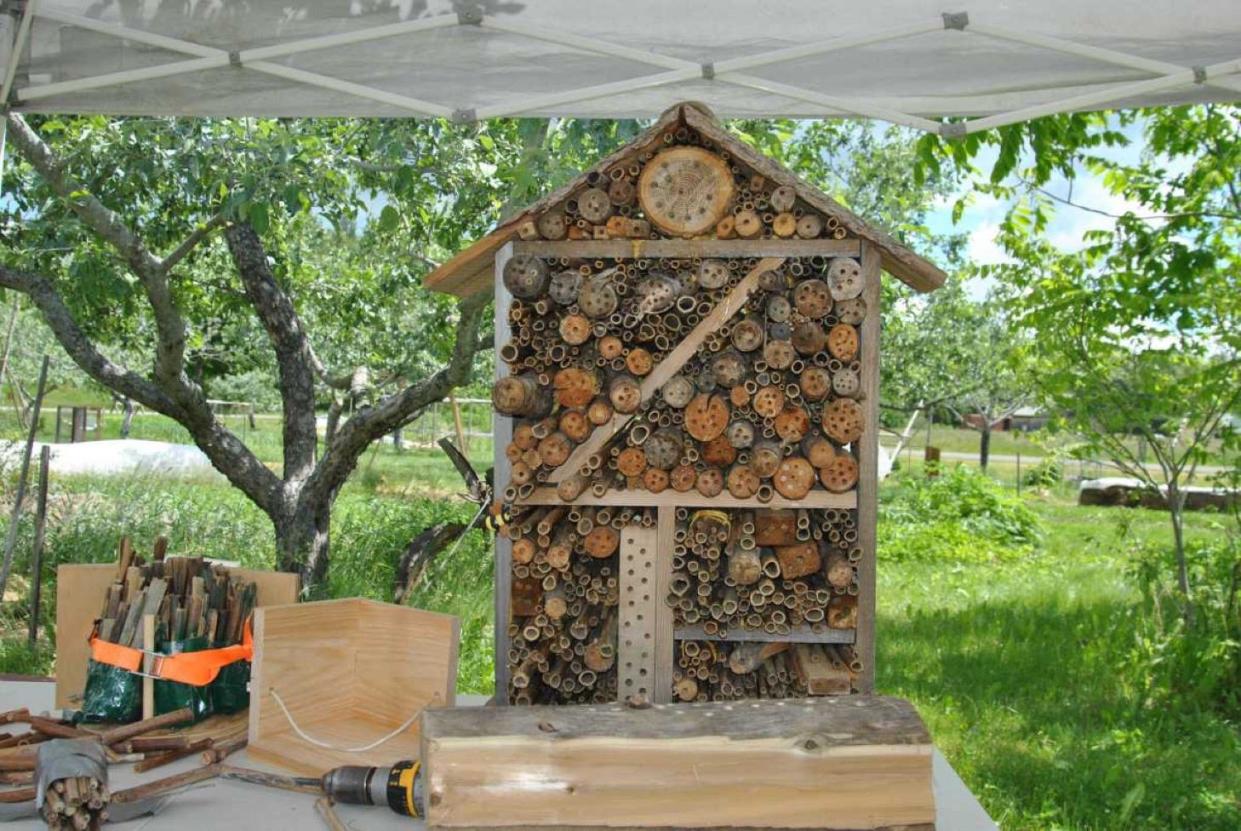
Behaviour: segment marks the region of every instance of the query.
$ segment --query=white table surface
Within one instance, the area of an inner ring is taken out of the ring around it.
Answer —
[[[189,831],[208,829],[215,831],[265,831],[288,828],[319,829],[326,827],[315,812],[313,796],[217,779],[170,797],[157,814],[114,825],[132,831],[139,829]],[[937,831],[999,831],[995,823],[991,820],[944,757],[936,749],[933,760],[933,785],[936,797]],[[394,814],[386,808],[339,805],[335,807],[345,825],[359,831],[423,831],[424,823]],[[0,681],[0,712],[26,707],[34,714],[53,709],[54,684],[43,681]],[[134,773],[130,764],[109,766],[109,786],[115,790],[189,770],[202,765],[197,754],[141,775]],[[18,831],[47,828],[37,817],[0,824],[0,829]],[[276,771],[274,767],[249,761],[244,750],[229,757],[228,764]],[[459,705],[480,705],[486,700],[481,696],[458,696]]]

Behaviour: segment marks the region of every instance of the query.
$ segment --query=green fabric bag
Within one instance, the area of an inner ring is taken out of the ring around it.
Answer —
[[[223,714],[232,714],[248,708],[249,703],[249,694],[248,687],[251,671],[250,662],[243,660],[222,667],[217,677],[210,686],[214,711]]]
[[[155,682],[155,714],[162,714],[190,706],[196,723],[209,716],[214,712],[211,685],[200,687],[176,682],[159,680]],[[162,643],[157,651],[165,655],[200,651],[208,648],[206,636],[195,636],[179,641],[167,641]]]
[[[119,723],[128,723],[139,719],[141,715],[142,679],[127,670],[88,659],[87,677],[82,706],[78,720],[90,723],[104,722]]]

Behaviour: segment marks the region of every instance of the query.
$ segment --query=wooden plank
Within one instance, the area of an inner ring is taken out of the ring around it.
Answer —
[[[656,599],[655,620],[655,676],[652,700],[657,703],[671,703],[675,660],[674,611],[664,600],[669,594],[672,569],[672,559],[675,546],[676,512],[674,507],[663,506],[658,508],[656,520],[656,547],[654,593]]]
[[[55,665],[56,689],[55,706],[59,708],[80,707],[80,699],[85,683],[89,647],[87,641],[94,621],[99,615],[109,588],[116,578],[117,568],[115,563],[65,564],[57,567],[57,593],[56,616],[57,651]],[[292,604],[299,600],[300,580],[298,574],[231,568],[230,573],[257,584],[256,604],[260,606]]]
[[[834,697],[799,700],[660,705],[636,710],[619,705],[433,710],[424,714],[424,764],[429,828],[539,827],[678,828],[795,828],[872,829],[934,827],[935,809],[931,778],[932,748],[926,728],[910,703],[894,698]]]
[[[777,494],[766,504],[753,499],[740,499],[725,492],[713,497],[706,497],[696,491],[681,493],[669,489],[656,494],[646,490],[610,490],[599,498],[587,491],[571,503],[575,505],[605,506],[654,507],[676,506],[696,508],[809,509],[854,509],[857,505],[857,493],[853,491],[838,494],[816,488],[799,500],[788,499]],[[516,504],[536,506],[564,504],[553,487],[541,487],[534,490],[529,496],[517,500]]]
[[[708,336],[718,331],[719,327],[741,310],[757,287],[759,275],[783,264],[783,257],[763,258],[699,323],[645,378],[640,387],[643,405],[691,359]],[[578,472],[589,457],[602,449],[631,419],[633,415],[616,415],[609,424],[597,427],[587,439],[574,450],[564,464],[554,470],[548,478],[550,482],[557,483]],[[497,291],[502,284],[497,280]]]
[[[655,625],[662,598],[656,594],[657,529],[630,524],[622,530],[619,557],[620,588],[618,609],[619,621],[617,651],[617,687],[619,699],[625,700],[634,695],[653,701],[656,676]]]
[[[633,240],[625,239],[557,241],[514,241],[514,253],[553,258],[561,257],[589,259],[684,258],[795,257],[822,256],[860,256],[860,242],[855,239],[784,239],[774,238],[746,240],[684,239]]]
[[[402,758],[415,758],[420,750],[419,719],[398,735],[367,751],[321,748],[298,736],[273,694],[274,690],[300,728],[310,736],[341,748],[356,748],[375,742],[427,708],[454,704],[459,623],[456,617],[358,598],[260,608],[255,612],[254,635],[255,650],[250,687],[249,756],[306,775],[319,775],[338,765],[380,765]]]
[[[855,640],[855,631],[850,629],[833,629],[829,628],[817,633],[807,626],[792,627],[790,634],[773,634],[760,630],[730,629],[725,636],[705,634],[701,624],[676,626],[674,633],[675,640],[699,640],[733,642],[813,643],[822,644],[853,644]]]
[[[510,618],[512,583],[511,542],[506,536],[497,534],[495,538],[494,581],[494,701],[507,706],[510,671],[508,655],[510,642],[507,629]],[[508,365],[499,357],[499,350],[511,337],[509,314],[512,298],[503,284],[502,277],[504,266],[513,255],[513,247],[511,243],[504,246],[496,255],[494,266],[494,321],[495,375],[497,380],[508,375]],[[494,492],[497,496],[503,493],[511,480],[511,464],[505,452],[512,439],[513,419],[493,411],[493,478]]]
[[[858,678],[858,691],[868,694],[874,692],[877,519],[879,400],[880,317],[881,264],[880,253],[871,242],[863,246],[861,265],[865,284],[862,296],[866,303],[867,312],[860,328],[860,398],[864,416],[865,429],[858,443],[859,471],[858,496],[858,540],[862,553],[858,567],[858,624],[856,653],[863,663],[863,669]]]
[[[827,695],[848,694],[851,690],[851,681],[848,670],[842,664],[831,662],[822,647],[809,644],[796,644],[792,651],[794,667],[809,695]]]

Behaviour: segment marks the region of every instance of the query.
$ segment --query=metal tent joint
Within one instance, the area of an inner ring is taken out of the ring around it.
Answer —
[[[969,17],[968,12],[963,11],[959,12],[948,12],[942,13],[943,25],[945,30],[953,30],[964,31],[969,24]]]

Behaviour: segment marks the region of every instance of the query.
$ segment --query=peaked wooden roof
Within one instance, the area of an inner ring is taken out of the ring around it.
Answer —
[[[496,252],[516,236],[521,224],[566,200],[577,190],[585,186],[587,175],[596,170],[606,170],[618,162],[650,148],[662,147],[661,136],[670,125],[685,124],[773,183],[793,187],[801,199],[827,216],[835,217],[850,234],[873,243],[880,251],[883,269],[918,291],[929,292],[943,285],[947,275],[932,263],[864,221],[831,198],[725,130],[703,106],[692,103],[682,103],[670,108],[649,128],[634,140],[599,162],[592,168],[500,224],[491,232],[431,272],[424,280],[426,288],[463,297],[493,291],[493,265]]]

